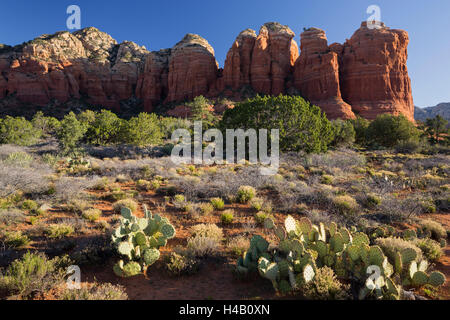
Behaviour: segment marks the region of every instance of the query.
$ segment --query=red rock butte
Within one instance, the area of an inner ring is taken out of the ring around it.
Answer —
[[[0,106],[62,106],[72,100],[82,100],[89,104],[119,110],[123,102],[131,100],[143,105],[145,111],[150,112],[160,103],[181,102],[203,95],[212,98],[221,96],[239,100],[256,93],[272,95],[287,94],[298,94],[321,107],[330,119],[341,118],[353,118],[358,115],[371,120],[381,113],[402,114],[414,122],[414,109],[410,80],[407,69],[407,48],[409,40],[407,31],[390,29],[381,22],[378,28],[369,28],[366,22],[343,44],[334,43],[329,46],[325,32],[317,28],[305,29],[300,36],[300,51],[292,29],[275,22],[263,24],[258,34],[249,28],[240,33],[229,50],[223,69],[219,68],[213,49],[206,40],[196,34],[188,34],[172,48],[151,52],[133,42],[125,41],[119,44],[107,34],[91,27],[74,32],[59,32],[52,35],[44,35],[26,43],[13,47],[0,45]]]

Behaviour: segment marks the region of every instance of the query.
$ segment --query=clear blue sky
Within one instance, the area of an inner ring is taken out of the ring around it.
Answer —
[[[239,32],[247,28],[258,30],[263,23],[273,21],[288,25],[297,35],[295,40],[299,41],[299,35],[303,27],[318,27],[326,30],[330,42],[343,42],[353,34],[363,20],[367,19],[366,9],[370,5],[375,4],[380,6],[382,19],[389,27],[405,29],[410,35],[409,57],[408,66],[412,82],[415,104],[422,107],[450,101],[450,0],[411,1],[403,0],[347,0],[335,1],[291,0],[229,0],[225,1],[207,0],[174,1],[170,0],[114,0],[104,1],[97,0],[9,1],[3,0],[0,9],[0,43],[14,45],[34,38],[42,34],[66,30],[67,6],[73,4],[80,5],[82,14],[82,27],[94,26],[109,34],[118,41],[129,40],[145,46],[151,51],[171,47],[187,33],[197,33],[206,38],[214,48],[218,62],[222,67],[227,52]]]

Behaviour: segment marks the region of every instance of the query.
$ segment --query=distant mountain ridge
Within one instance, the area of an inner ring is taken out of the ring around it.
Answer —
[[[415,107],[415,120],[424,121],[428,118],[433,118],[439,115],[446,119],[446,120],[450,122],[450,102],[446,102],[448,103],[441,103],[435,106],[431,107],[423,108]]]

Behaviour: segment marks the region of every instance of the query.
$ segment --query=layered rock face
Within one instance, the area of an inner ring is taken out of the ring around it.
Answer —
[[[147,55],[148,51],[131,42],[118,43],[108,35],[93,28],[86,28],[72,34],[68,32],[62,32],[51,35],[44,35],[26,44],[14,48],[0,55],[0,97],[12,95],[21,102],[41,106],[45,105],[54,99],[57,103],[64,103],[71,99],[77,99],[84,98],[88,104],[100,105],[111,108],[119,108],[119,101],[127,99],[133,95],[140,70],[143,66],[142,59]]]
[[[360,29],[342,46],[342,51],[339,52],[341,63],[341,91],[343,99],[350,104],[355,112],[364,118],[373,119],[380,113],[403,114],[410,120],[414,122],[414,106],[412,96],[410,80],[407,69],[407,48],[409,41],[408,32],[401,30],[392,30],[382,24],[380,29],[369,29],[366,22],[363,22]]]
[[[293,39],[295,35],[287,26],[283,26],[277,23],[267,23],[261,27],[260,32],[255,42],[255,46],[253,50],[251,68],[251,84],[254,90],[259,93],[278,95],[284,92],[286,87],[291,85],[287,84],[288,78],[292,73],[292,68],[299,55],[298,46]]]
[[[365,22],[346,43],[328,45],[324,30],[310,28],[301,34],[301,54],[294,38],[295,34],[286,26],[272,22],[262,26],[258,34],[249,28],[239,34],[228,53],[223,70],[219,69],[213,49],[207,41],[198,35],[188,34],[172,48],[154,52],[150,52],[134,43],[126,41],[119,44],[108,35],[94,28],[87,28],[73,33],[65,32],[42,36],[25,44],[14,47],[0,46],[0,100],[0,105],[10,101],[34,106],[61,105],[77,99],[93,105],[117,109],[127,100],[141,102],[145,111],[151,112],[158,104],[191,100],[200,94],[214,99],[220,95],[238,100],[254,93],[277,95],[281,93],[298,93],[323,109],[329,118],[354,118],[356,114],[372,119],[381,113],[403,114],[412,121],[414,111],[410,81],[406,67],[408,38],[407,32],[400,30],[391,30],[383,25],[381,29],[368,29]]]
[[[151,53],[147,58],[145,65],[144,71],[140,78],[136,92],[138,97],[142,99],[144,104],[144,110],[151,111],[155,105],[162,101],[167,102],[190,100],[200,95],[213,95],[217,94],[216,84],[218,76],[218,65],[214,55],[214,50],[205,39],[197,35],[191,34],[187,34],[184,38],[171,49]]]
[[[225,62],[225,66],[223,72],[223,83],[225,87],[229,87],[234,90],[238,90],[244,86],[250,85],[251,81],[251,76],[250,74],[253,50],[257,36],[254,30],[250,29],[246,29],[239,34],[228,53]]]
[[[311,28],[301,33],[301,54],[295,65],[294,74],[294,83],[296,88],[300,91],[301,95],[322,108],[329,118],[354,118],[355,116],[350,105],[344,102],[341,96],[339,77],[339,69],[338,54],[332,51],[328,46],[328,42],[324,31],[316,28]]]

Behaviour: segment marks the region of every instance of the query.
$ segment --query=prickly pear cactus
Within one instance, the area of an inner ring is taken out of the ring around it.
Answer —
[[[144,205],[145,218],[138,218],[132,214],[131,210],[127,208],[122,208],[121,213],[121,221],[120,225],[114,232],[112,236],[112,241],[116,248],[118,253],[129,261],[127,264],[122,259],[114,266],[113,270],[118,276],[125,277],[134,276],[143,272],[158,260],[160,256],[159,247],[166,245],[167,241],[175,236],[175,229],[167,219],[157,215],[153,215]]]

